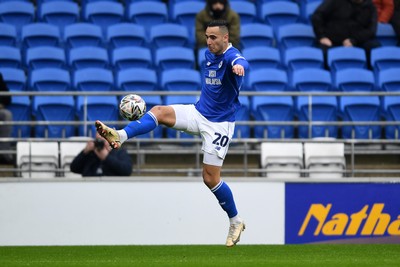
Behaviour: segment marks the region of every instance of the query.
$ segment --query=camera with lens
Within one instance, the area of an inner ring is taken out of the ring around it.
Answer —
[[[97,150],[101,150],[103,149],[105,144],[104,141],[105,140],[99,139],[95,139],[94,141],[94,145]]]

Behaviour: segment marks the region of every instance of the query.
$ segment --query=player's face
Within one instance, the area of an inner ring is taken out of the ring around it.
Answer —
[[[226,50],[228,42],[228,33],[222,34],[219,27],[207,27],[205,35],[206,35],[207,45],[210,52],[216,55],[220,55],[221,54]]]

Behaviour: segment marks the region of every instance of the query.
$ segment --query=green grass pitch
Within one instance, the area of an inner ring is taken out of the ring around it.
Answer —
[[[176,267],[183,266],[187,267],[196,266],[202,267],[211,266],[217,267],[270,266],[295,267],[344,267],[348,266],[354,267],[358,266],[367,267],[396,267],[400,266],[400,245],[325,245],[241,245],[231,248],[216,245],[156,246],[57,246],[17,247],[0,247],[0,266],[5,267],[23,266],[38,267],[60,267],[69,266],[89,267],[143,266],[167,266]]]

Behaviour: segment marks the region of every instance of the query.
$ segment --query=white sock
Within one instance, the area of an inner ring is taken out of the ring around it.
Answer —
[[[121,129],[122,130],[117,130],[117,132],[120,138],[121,144],[127,140],[128,138],[127,134],[125,130]]]
[[[242,223],[243,220],[242,219],[239,215],[237,215],[231,218],[229,218],[230,224],[237,224]]]

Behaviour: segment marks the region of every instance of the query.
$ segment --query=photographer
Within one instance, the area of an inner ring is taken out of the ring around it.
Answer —
[[[95,140],[88,141],[86,147],[75,157],[70,166],[70,170],[75,173],[82,174],[83,177],[88,176],[131,176],[133,164],[131,158],[124,149],[116,150],[112,150],[108,142],[107,142],[99,135],[97,135]]]

